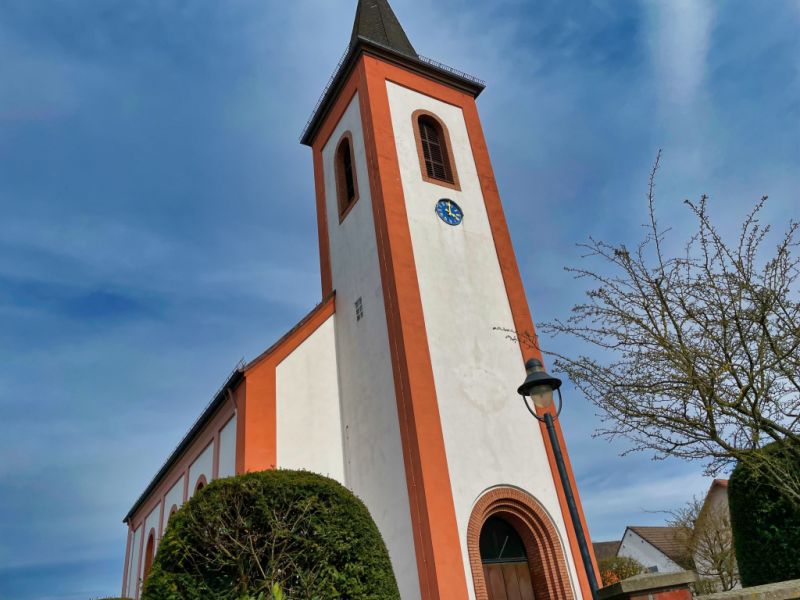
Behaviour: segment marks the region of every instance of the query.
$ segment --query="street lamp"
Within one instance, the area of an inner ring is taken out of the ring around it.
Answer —
[[[518,390],[528,411],[538,420],[545,423],[554,453],[562,486],[564,490],[570,514],[593,599],[597,598],[598,585],[587,543],[569,479],[554,424],[555,419],[560,415],[563,401],[560,390],[561,380],[548,374],[545,370],[541,361],[535,359],[531,359],[526,362],[527,377]],[[558,394],[558,407],[554,417],[549,410],[553,403],[553,394],[555,390]],[[546,411],[543,417],[537,414],[536,407]],[[533,407],[528,404],[529,397]]]

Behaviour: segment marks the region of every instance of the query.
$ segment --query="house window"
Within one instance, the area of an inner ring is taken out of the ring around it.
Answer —
[[[335,170],[337,191],[338,209],[341,222],[348,212],[358,199],[358,188],[355,167],[355,162],[352,138],[351,132],[346,132],[338,144],[335,155]]]
[[[413,116],[415,137],[416,137],[423,180],[460,190],[451,147],[447,130],[443,123],[434,115],[426,111],[416,111]]]

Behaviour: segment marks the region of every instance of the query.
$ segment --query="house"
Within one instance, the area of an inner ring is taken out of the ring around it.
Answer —
[[[710,486],[698,515],[693,533],[692,546],[695,569],[701,578],[714,581],[718,589],[723,590],[734,589],[740,586],[731,526],[728,499],[728,481],[723,479],[715,479]]]
[[[275,468],[304,469],[335,478],[363,500],[383,536],[403,599],[482,600],[515,597],[567,600],[592,598],[587,568],[579,546],[555,449],[545,427],[526,412],[514,391],[526,376],[525,361],[542,355],[497,333],[497,326],[533,334],[533,323],[505,218],[476,103],[484,82],[418,54],[386,0],[359,0],[349,45],[300,138],[313,158],[322,299],[315,309],[254,360],[238,366],[124,517],[129,532],[121,595],[138,599],[170,516],[203,487],[219,477]],[[575,519],[587,530],[576,488]],[[574,481],[567,451],[563,451],[565,476]],[[555,421],[556,440],[562,438],[560,421]],[[278,202],[265,189],[264,202]]]
[[[621,540],[615,541],[593,542],[593,548],[597,562],[599,563],[606,559],[616,557],[619,546],[620,546]]]
[[[692,561],[689,550],[689,538],[686,530],[680,528],[667,526],[627,526],[616,555],[633,558],[643,565],[649,572],[675,572],[692,568]]]

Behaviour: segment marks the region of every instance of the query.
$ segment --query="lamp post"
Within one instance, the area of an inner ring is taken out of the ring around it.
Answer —
[[[531,359],[526,362],[527,377],[518,390],[528,411],[538,420],[545,423],[558,468],[560,478],[565,494],[572,522],[591,591],[593,600],[597,598],[598,585],[586,539],[572,489],[561,449],[555,429],[554,422],[560,414],[563,402],[560,390],[561,380],[548,374],[545,370],[541,361],[535,359]],[[553,391],[558,391],[558,407],[554,418],[549,410],[539,417],[535,408],[548,409],[553,405]],[[528,397],[534,406],[529,406]]]

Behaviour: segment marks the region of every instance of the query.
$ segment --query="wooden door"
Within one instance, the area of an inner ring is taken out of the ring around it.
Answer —
[[[483,567],[489,600],[535,600],[531,580],[528,562],[513,561],[515,562],[504,562],[484,563]]]

